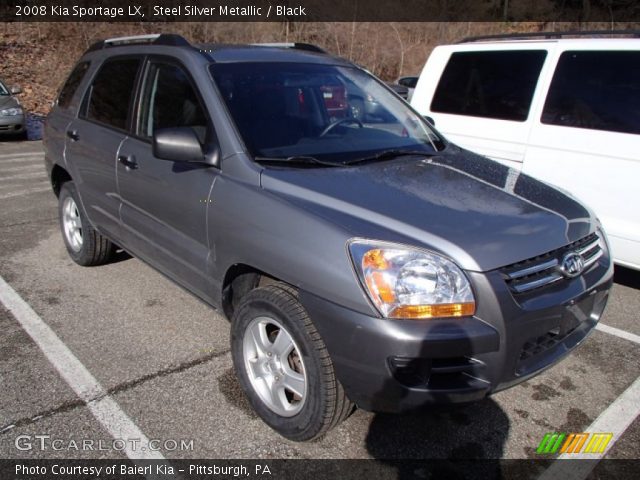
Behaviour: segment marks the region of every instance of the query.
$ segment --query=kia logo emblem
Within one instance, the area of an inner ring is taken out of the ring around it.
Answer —
[[[562,273],[568,277],[575,277],[581,274],[584,268],[584,261],[581,255],[575,252],[568,252],[563,258],[560,267]]]

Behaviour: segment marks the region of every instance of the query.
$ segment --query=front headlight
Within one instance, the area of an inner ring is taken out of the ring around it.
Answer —
[[[427,318],[468,316],[475,314],[475,300],[469,281],[461,270],[451,261],[437,254],[390,243],[364,240],[354,240],[349,243],[349,252],[362,285],[371,300],[383,316],[389,318]]]
[[[18,107],[14,107],[12,108],[4,109],[0,110],[0,116],[14,116],[20,115],[24,114],[22,108]]]

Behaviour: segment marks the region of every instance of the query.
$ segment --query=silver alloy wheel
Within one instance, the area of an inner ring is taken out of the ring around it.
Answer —
[[[79,210],[73,198],[69,196],[65,198],[62,209],[62,220],[64,233],[68,243],[73,250],[73,251],[78,252],[81,250],[83,242],[82,231],[82,225]]]
[[[290,417],[298,414],[304,405],[307,389],[307,375],[299,349],[289,332],[277,321],[269,317],[259,317],[252,320],[246,328],[243,339],[243,357],[247,374],[254,390],[266,406],[275,413],[284,417]]]

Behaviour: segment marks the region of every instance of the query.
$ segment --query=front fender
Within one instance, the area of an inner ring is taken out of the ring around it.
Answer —
[[[377,315],[359,284],[346,249],[346,242],[354,235],[347,230],[328,221],[296,204],[254,185],[243,183],[221,175],[215,183],[211,198],[208,222],[210,244],[212,251],[210,266],[212,277],[222,284],[225,274],[234,264],[246,264],[303,290],[311,292],[342,306],[370,315]],[[217,294],[221,299],[222,293],[220,288]]]

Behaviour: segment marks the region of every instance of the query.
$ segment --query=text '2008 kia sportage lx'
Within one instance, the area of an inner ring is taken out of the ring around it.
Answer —
[[[433,403],[473,401],[527,379],[561,359],[591,332],[603,312],[613,276],[606,236],[590,210],[566,194],[521,173],[449,143],[385,85],[359,67],[304,43],[272,46],[193,46],[177,35],[158,35],[98,42],[85,53],[62,88],[46,124],[46,163],[60,207],[60,224],[68,253],[81,266],[107,263],[116,245],[145,261],[223,313],[231,320],[232,357],[239,380],[255,411],[275,430],[294,441],[316,438],[348,416],[355,405],[366,410],[399,412]],[[365,108],[373,98],[377,108]]]

